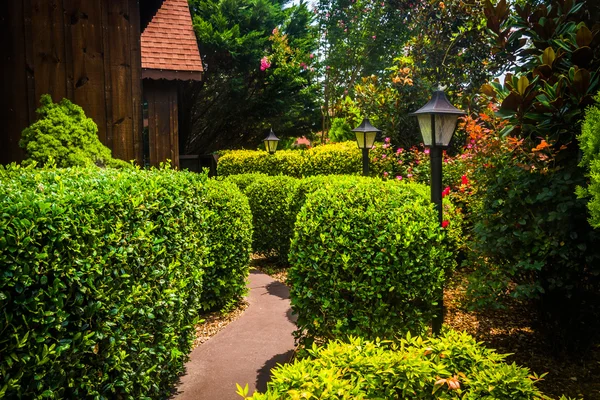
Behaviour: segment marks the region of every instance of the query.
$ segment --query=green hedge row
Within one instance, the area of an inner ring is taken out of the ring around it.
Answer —
[[[170,171],[80,169],[32,170],[11,167],[0,170],[0,301],[2,334],[0,338],[0,398],[160,398],[168,395],[172,384],[181,372],[191,346],[199,310],[206,308],[202,286],[204,269],[248,260],[249,227],[241,227],[237,236],[214,229],[220,217],[228,221],[240,215],[248,223],[247,206],[237,190],[208,186],[203,175]],[[229,251],[218,247],[225,240],[236,240],[239,246],[235,261],[220,259],[220,255]],[[206,285],[216,291],[229,277],[221,283]],[[231,199],[231,206],[221,206],[221,200]],[[208,276],[219,277],[222,272],[207,272]],[[247,271],[238,266],[241,275]]]
[[[440,228],[434,208],[421,185],[364,179],[352,183],[330,184],[309,195],[297,218],[289,256],[291,268],[288,277],[291,288],[292,309],[298,316],[296,335],[302,339],[331,339],[349,334],[372,338],[392,338],[399,332],[424,333],[435,312],[435,304],[446,275],[455,265],[455,258],[444,231]]]
[[[297,179],[285,176],[271,176],[260,174],[247,174],[233,175],[219,178],[225,181],[236,184],[248,197],[253,220],[254,231],[253,242],[253,251],[269,255],[276,255],[281,263],[288,262],[289,246],[294,233],[294,226],[297,216],[309,195],[318,190],[326,187],[335,186],[352,187],[361,182],[380,184],[379,180],[357,176],[331,175],[320,175]],[[450,222],[447,231],[447,240],[453,251],[457,251],[463,244],[463,219],[461,214],[447,198],[444,202],[444,212]],[[424,185],[393,181],[389,181],[389,185],[396,185],[400,187],[410,186],[412,191],[417,191],[429,199],[429,188]]]
[[[528,400],[549,399],[536,388],[537,377],[526,368],[504,362],[504,356],[487,349],[466,334],[447,331],[442,336],[426,339],[408,336],[395,344],[377,341],[373,342],[358,338],[351,338],[347,341],[331,341],[326,346],[309,349],[309,357],[272,369],[272,377],[265,393],[257,393],[245,399],[266,400],[305,398],[354,400],[359,399],[446,399],[479,400],[483,399],[506,400]]]
[[[264,151],[244,150],[227,151],[219,159],[216,172],[220,176],[224,176],[240,174],[259,173],[270,175],[285,175],[295,177],[336,174],[359,175],[362,170],[362,163],[360,153],[355,142],[344,142],[315,147],[304,151],[292,150],[281,150],[272,155]]]

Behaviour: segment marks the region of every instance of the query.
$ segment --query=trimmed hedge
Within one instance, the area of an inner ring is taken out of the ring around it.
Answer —
[[[194,329],[202,303],[202,276],[208,262],[207,253],[215,250],[216,235],[208,224],[220,211],[216,204],[226,193],[213,188],[208,194],[204,175],[166,170],[154,171],[87,168],[35,170],[12,166],[0,171],[0,264],[4,270],[0,277],[0,305],[3,330],[0,339],[0,393],[8,398],[159,398],[168,396],[173,383],[184,370],[184,363],[193,343]],[[224,264],[213,255],[214,265]]]
[[[249,273],[249,257],[251,252],[252,234],[252,215],[247,198],[237,187],[229,182],[221,182],[209,179],[206,183],[207,190],[206,203],[209,211],[206,230],[209,251],[207,257],[207,263],[203,280],[202,305],[202,310],[220,310],[231,306],[239,301],[247,292],[246,280]]]
[[[219,176],[254,173],[261,173],[274,176],[281,175],[296,177],[333,174],[360,174],[362,170],[362,163],[359,150],[354,142],[344,142],[314,147],[305,151],[291,150],[281,150],[272,155],[264,151],[240,150],[227,151],[219,159],[217,170]]]
[[[245,399],[265,400],[305,398],[332,399],[449,399],[478,400],[483,399],[506,400],[529,400],[548,399],[536,387],[537,377],[526,368],[504,362],[505,357],[483,347],[467,334],[447,331],[441,336],[427,339],[408,336],[400,340],[399,344],[378,341],[372,342],[350,337],[348,341],[333,341],[322,347],[315,346],[307,352],[310,356],[287,365],[280,365],[272,370],[272,377],[264,394],[257,393]]]
[[[291,202],[298,183],[297,179],[286,176],[265,176],[256,179],[246,188],[245,193],[248,198],[251,211],[254,230],[252,245],[253,251],[264,254],[270,254],[275,253],[281,262],[287,261],[291,235],[296,217]]]
[[[439,227],[433,206],[423,192],[421,185],[378,181],[370,179],[351,186],[335,184],[317,191],[308,197],[304,206],[298,215],[289,256],[291,268],[288,277],[291,287],[292,308],[298,316],[296,335],[302,340],[325,339],[351,334],[373,338],[377,337],[390,338],[400,332],[422,333],[436,311],[434,306],[446,272],[454,268],[454,257],[447,244],[443,230]]]

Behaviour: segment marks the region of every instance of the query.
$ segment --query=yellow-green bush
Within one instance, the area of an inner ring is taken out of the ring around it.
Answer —
[[[537,377],[527,369],[504,361],[505,356],[484,347],[467,334],[447,331],[439,337],[425,339],[408,335],[397,343],[372,341],[351,337],[347,340],[335,340],[322,347],[315,346],[308,350],[309,356],[286,365],[281,365],[272,370],[272,376],[265,393],[257,393],[245,399],[270,400],[303,398],[349,400],[362,399],[482,400],[535,400],[548,399],[536,386]],[[239,394],[245,395],[244,390],[238,390]]]
[[[240,174],[259,173],[270,175],[284,175],[296,177],[302,176],[303,164],[304,162],[303,151],[293,150],[281,150],[273,154],[259,150],[235,150],[226,152],[218,159],[217,170],[218,176],[224,176]]]
[[[344,174],[348,175],[359,174],[362,170],[362,163],[360,153],[355,142],[343,142],[314,147],[310,149],[301,151],[297,150],[281,150],[272,155],[264,151],[240,150],[227,151],[219,159],[217,170],[219,176],[253,173],[263,173],[269,175],[285,175],[295,177],[335,174]]]

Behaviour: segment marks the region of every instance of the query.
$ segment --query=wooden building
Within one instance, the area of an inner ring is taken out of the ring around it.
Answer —
[[[176,80],[202,79],[202,66],[186,0],[111,0],[10,0],[0,10],[0,23],[5,43],[2,58],[2,104],[0,114],[3,128],[0,132],[0,164],[23,160],[25,155],[18,145],[22,130],[36,119],[35,110],[42,94],[49,93],[55,102],[65,97],[82,107],[96,123],[100,140],[112,150],[114,157],[126,160],[135,160],[141,164],[146,160],[155,165],[167,159],[178,165],[178,136]],[[143,120],[143,111],[147,103],[148,118]],[[143,134],[147,124],[147,136]]]

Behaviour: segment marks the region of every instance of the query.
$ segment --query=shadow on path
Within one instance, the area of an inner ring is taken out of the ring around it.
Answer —
[[[284,353],[275,355],[275,356],[265,362],[265,363],[257,372],[256,386],[256,390],[260,392],[265,392],[267,388],[267,383],[271,377],[271,370],[279,364],[283,364],[288,363],[295,351],[291,350]]]

